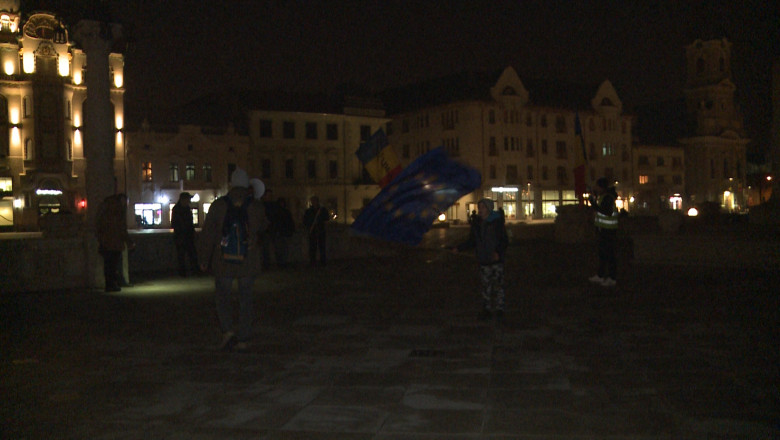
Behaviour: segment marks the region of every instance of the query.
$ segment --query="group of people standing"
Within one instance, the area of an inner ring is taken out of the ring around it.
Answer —
[[[472,212],[469,220],[470,232],[468,239],[452,249],[455,253],[475,248],[480,273],[482,306],[478,316],[482,321],[495,317],[499,322],[503,320],[506,306],[504,284],[504,263],[508,240],[503,209],[496,209],[493,201],[485,198],[479,201],[477,212]],[[593,211],[594,223],[597,235],[597,252],[599,264],[597,273],[588,280],[604,287],[616,287],[617,258],[616,253],[618,218],[619,213],[616,206],[617,194],[614,187],[609,185],[608,179],[602,177],[598,179],[588,198]]]

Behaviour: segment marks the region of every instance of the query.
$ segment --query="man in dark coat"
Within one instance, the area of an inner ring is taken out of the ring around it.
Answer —
[[[195,245],[195,232],[191,207],[190,202],[192,195],[187,192],[182,192],[177,203],[173,206],[172,213],[171,224],[174,231],[174,240],[176,248],[179,274],[183,277],[187,277],[187,258],[191,270],[193,274],[199,274],[197,255]]]
[[[313,196],[310,200],[311,206],[305,211],[303,222],[305,228],[309,239],[309,258],[312,266],[316,265],[317,261],[317,255],[319,250],[320,262],[321,266],[326,264],[326,231],[325,224],[329,219],[330,216],[328,210],[320,205],[318,196]]]

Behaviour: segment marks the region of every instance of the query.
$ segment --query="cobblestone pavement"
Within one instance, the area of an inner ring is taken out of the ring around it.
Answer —
[[[503,324],[477,321],[478,277],[474,258],[437,249],[411,249],[398,256],[335,261],[326,267],[267,271],[255,284],[258,317],[256,338],[248,353],[220,353],[211,278],[148,277],[114,295],[96,291],[59,291],[3,297],[0,370],[2,438],[13,439],[677,439],[780,439],[777,273],[633,265],[622,255],[618,287],[609,290],[587,283],[593,269],[591,246],[532,241],[511,246],[507,266],[508,313]]]

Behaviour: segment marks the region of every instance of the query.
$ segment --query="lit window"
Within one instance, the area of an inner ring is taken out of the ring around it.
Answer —
[[[178,182],[179,180],[179,168],[177,163],[170,163],[169,168],[169,181],[172,182]]]
[[[143,163],[142,172],[142,178],[144,182],[151,182],[152,180],[152,166],[151,162],[145,162]]]
[[[639,184],[643,185],[648,183],[649,179],[650,178],[646,175],[640,175],[639,178]]]
[[[212,182],[212,168],[211,164],[204,164],[203,167],[203,180],[206,182]]]
[[[187,163],[185,167],[185,180],[186,180],[190,181],[195,179],[195,165],[191,163]]]

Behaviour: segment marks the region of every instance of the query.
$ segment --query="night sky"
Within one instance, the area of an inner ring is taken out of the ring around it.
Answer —
[[[682,97],[684,77],[684,47],[696,39],[727,38],[733,43],[732,64],[740,102],[749,136],[764,143],[769,140],[771,63],[780,53],[780,14],[774,2],[762,0],[726,1],[643,1],[547,0],[387,1],[137,0],[110,0],[111,18],[125,24],[132,41],[126,52],[126,105],[130,118],[180,104],[211,92],[240,88],[264,90],[279,89],[301,92],[331,92],[342,84],[355,84],[372,92],[462,71],[497,71],[511,64],[523,79],[548,78],[593,85],[608,78],[616,88],[628,112],[632,106]]]

